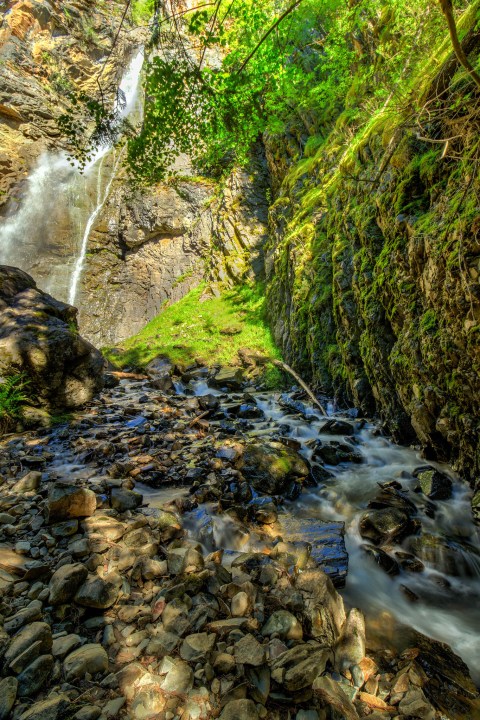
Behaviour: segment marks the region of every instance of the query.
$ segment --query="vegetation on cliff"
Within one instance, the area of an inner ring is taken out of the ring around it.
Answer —
[[[169,357],[172,362],[182,367],[190,365],[196,361],[207,366],[218,364],[226,365],[241,364],[242,350],[244,357],[258,358],[264,367],[263,378],[268,387],[275,387],[282,384],[282,373],[270,363],[280,357],[266,320],[264,288],[260,286],[241,286],[216,297],[210,294],[203,283],[177,302],[167,307],[142,330],[136,335],[122,343],[121,347],[108,349],[105,354],[116,366],[142,368],[160,353]]]

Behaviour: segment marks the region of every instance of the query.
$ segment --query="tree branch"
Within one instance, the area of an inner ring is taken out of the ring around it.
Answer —
[[[439,0],[442,11],[445,16],[449,30],[451,41],[456,55],[460,63],[469,74],[476,84],[479,89],[480,87],[480,76],[468,59],[464,51],[458,35],[455,19],[453,13],[453,9],[452,0]]]

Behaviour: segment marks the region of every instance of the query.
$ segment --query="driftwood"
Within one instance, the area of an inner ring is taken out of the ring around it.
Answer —
[[[188,423],[187,427],[191,427],[198,423],[205,417],[211,413],[211,409],[207,409],[207,410],[203,412]]]
[[[294,370],[288,365],[282,361],[274,360],[273,364],[286,372],[291,375],[307,394],[315,405],[318,407],[324,416],[328,415],[319,400],[315,396],[313,392]]]
[[[144,380],[148,379],[148,376],[144,374],[128,372],[120,371],[109,371],[110,374],[117,378],[122,379],[129,379]]]

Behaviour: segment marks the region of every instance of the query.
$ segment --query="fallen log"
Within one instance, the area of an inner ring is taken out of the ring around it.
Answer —
[[[282,361],[278,360],[273,360],[273,364],[292,376],[307,394],[315,405],[318,407],[324,416],[328,416],[326,412],[322,405],[316,397],[313,392],[296,372],[288,365]]]
[[[129,379],[144,380],[148,379],[148,376],[144,374],[130,372],[118,371],[109,371],[109,375],[110,374],[120,379]]]

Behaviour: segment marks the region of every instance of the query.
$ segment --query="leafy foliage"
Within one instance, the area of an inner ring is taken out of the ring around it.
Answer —
[[[0,432],[6,432],[14,426],[16,421],[21,417],[21,411],[22,405],[28,401],[27,389],[29,382],[25,375],[21,374],[1,379],[0,385]]]

